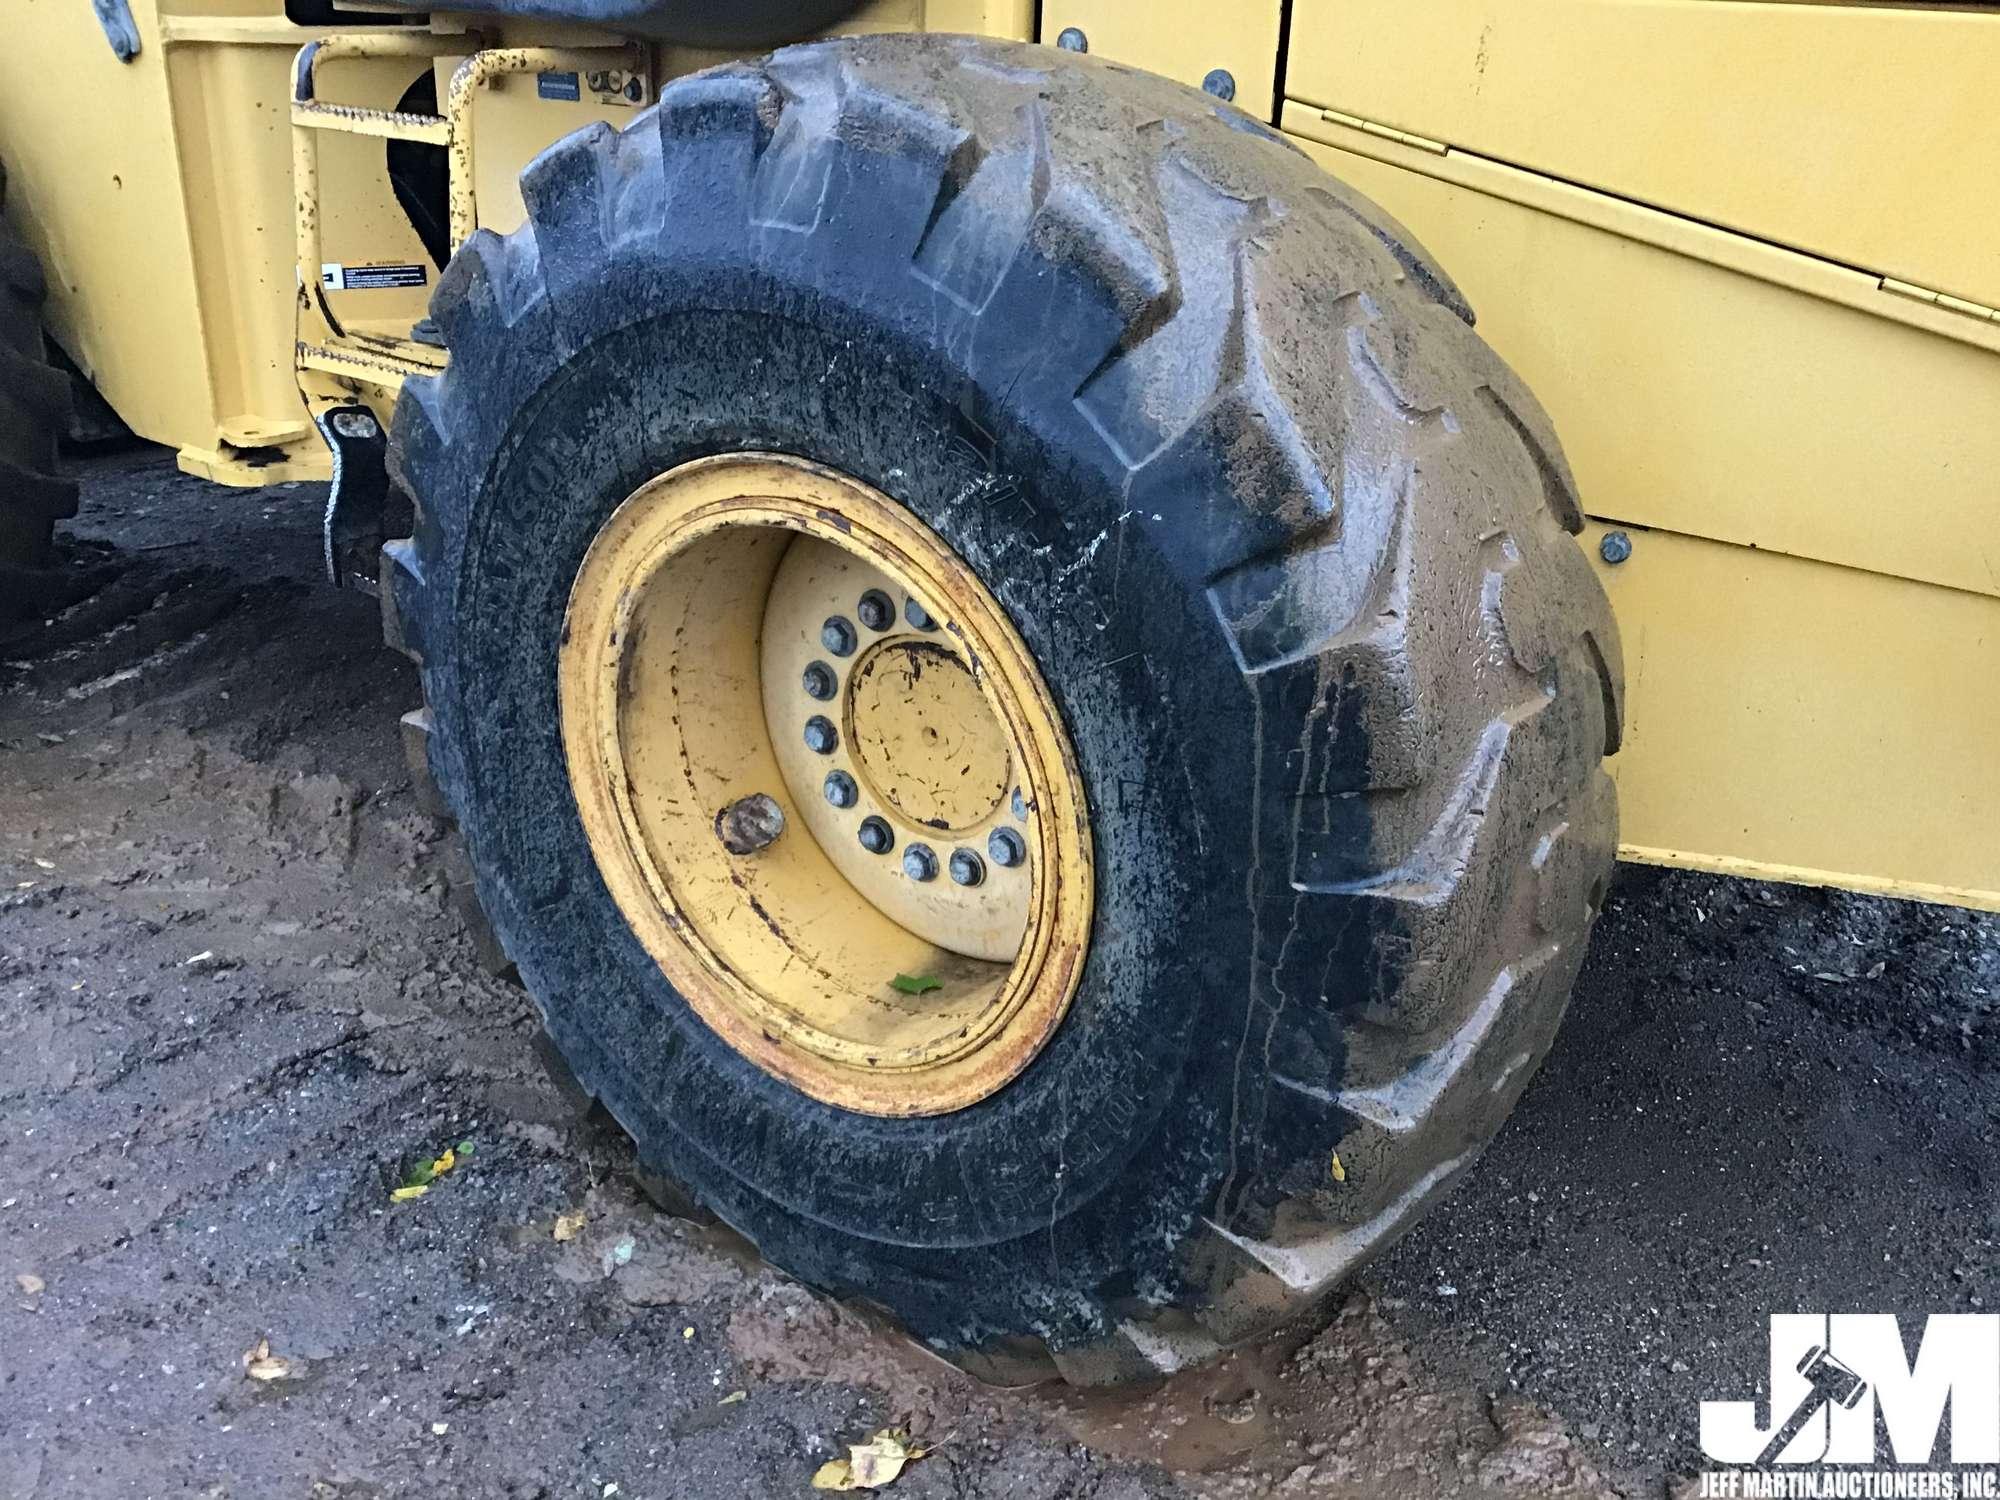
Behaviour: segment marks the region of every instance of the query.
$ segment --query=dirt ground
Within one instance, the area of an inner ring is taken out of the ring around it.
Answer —
[[[315,583],[320,486],[219,492],[148,449],[92,459],[72,547],[106,582],[88,602],[0,652],[0,1497],[712,1497],[804,1494],[818,1464],[886,1425],[934,1446],[887,1493],[917,1497],[1660,1495],[1694,1467],[1697,1403],[1761,1390],[1767,1313],[1828,1309],[1923,1313],[2000,1307],[1994,1141],[2000,1129],[2000,920],[1841,895],[1633,869],[1620,877],[1555,1053],[1473,1178],[1320,1322],[1145,1394],[985,1391],[761,1264],[724,1231],[670,1220],[640,1202],[619,1133],[573,1109],[536,1063],[526,998],[481,972],[455,921],[437,827],[414,806],[394,723],[418,698],[410,666],[380,648],[374,603]],[[418,1197],[391,1191],[450,1146],[457,1162]]]

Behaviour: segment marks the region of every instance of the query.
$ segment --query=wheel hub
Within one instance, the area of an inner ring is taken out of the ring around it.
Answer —
[[[886,572],[845,546],[803,536],[791,543],[772,581],[762,629],[763,708],[778,764],[803,819],[836,868],[882,913],[952,954],[1008,963],[1020,952],[1029,919],[1034,873],[1023,864],[988,879],[987,840],[1002,824],[1026,828],[1010,811],[1019,755],[969,662],[963,640]]]
[[[965,662],[944,648],[923,641],[893,641],[878,646],[857,669],[850,689],[848,719],[856,752],[866,781],[903,816],[928,828],[959,832],[991,819],[1008,792],[1010,763],[1005,740]]]
[[[584,828],[612,896],[669,979],[705,1023],[758,1065],[828,1103],[877,1114],[938,1114],[982,1099],[1023,1069],[1060,1021],[1080,969],[1093,899],[1087,816],[1074,756],[1031,656],[988,591],[943,542],[885,495],[802,460],[741,453],[685,464],[635,491],[598,533],[573,586],[558,680],[565,748]]]

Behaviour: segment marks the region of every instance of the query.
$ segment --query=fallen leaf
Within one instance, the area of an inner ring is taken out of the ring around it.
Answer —
[[[53,870],[57,867],[50,861],[38,857],[33,859],[33,863],[39,868],[49,872]]]
[[[46,1283],[41,1277],[32,1273],[22,1273],[16,1276],[17,1283],[23,1293],[30,1296],[36,1296],[41,1294],[45,1291]]]
[[[213,960],[215,956],[213,950],[204,950],[183,961],[181,966],[188,967],[199,965]]]
[[[421,1196],[438,1177],[451,1171],[457,1164],[457,1152],[449,1146],[441,1155],[414,1163],[405,1174],[402,1184],[391,1192],[392,1201],[404,1201]]]
[[[909,1448],[894,1433],[885,1430],[878,1432],[867,1444],[850,1446],[850,1458],[855,1484],[861,1488],[878,1488],[888,1485],[898,1477],[907,1462],[920,1455],[920,1450]]]
[[[1344,1166],[1339,1157],[1336,1150],[1330,1154],[1330,1175],[1334,1181],[1344,1183],[1347,1175]]]
[[[811,1482],[814,1489],[842,1491],[883,1488],[895,1481],[907,1463],[921,1457],[926,1450],[908,1445],[903,1437],[890,1429],[878,1430],[866,1443],[849,1445],[849,1458],[829,1461],[815,1472]]]
[[[943,988],[942,981],[930,975],[912,976],[899,973],[891,981],[891,987],[902,993],[916,995]]]
[[[272,1381],[291,1378],[297,1373],[290,1360],[272,1354],[268,1338],[260,1339],[257,1346],[243,1356],[243,1361],[248,1378],[260,1381]]]
[[[553,1230],[553,1239],[558,1242],[566,1242],[575,1238],[581,1231],[586,1221],[586,1213],[580,1210],[571,1213],[559,1214],[555,1220]]]
[[[732,1391],[720,1399],[717,1404],[722,1405],[736,1404],[747,1400],[748,1391],[739,1389]]]

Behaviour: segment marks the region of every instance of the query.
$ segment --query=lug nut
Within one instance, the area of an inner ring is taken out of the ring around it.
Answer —
[[[912,627],[921,630],[931,630],[936,628],[935,623],[921,604],[914,598],[908,598],[905,607],[905,618]]]
[[[1629,535],[1622,531],[1610,531],[1601,536],[1599,549],[1601,558],[1608,564],[1620,564],[1629,559],[1633,551],[1633,546]]]
[[[973,887],[982,883],[985,875],[984,861],[972,849],[960,848],[953,851],[948,862],[949,873],[954,882],[964,887]]]
[[[1204,78],[1202,85],[1203,91],[1225,102],[1232,101],[1235,95],[1236,87],[1232,74],[1225,69],[1219,68],[1210,71]]]
[[[990,832],[987,845],[989,856],[995,864],[1005,868],[1015,867],[1025,862],[1027,855],[1026,843],[1019,833],[1012,829],[1000,828]]]
[[[858,829],[857,837],[863,848],[876,855],[888,853],[894,844],[894,834],[889,824],[877,815],[864,818]]]
[[[845,617],[834,616],[828,618],[822,625],[821,640],[824,647],[835,656],[844,657],[852,654],[856,646],[857,638],[854,626]]]
[[[833,698],[837,689],[837,678],[832,668],[824,663],[815,661],[806,667],[802,675],[802,686],[807,695],[816,700],[827,701]]]
[[[881,632],[889,630],[895,622],[896,612],[893,601],[883,591],[870,589],[857,602],[857,615],[863,625],[872,631]]]
[[[823,791],[826,801],[834,807],[845,809],[853,806],[858,799],[858,789],[852,777],[843,771],[833,771],[828,774],[823,783]]]
[[[824,755],[833,753],[839,742],[838,732],[832,722],[824,716],[816,715],[807,721],[804,730],[804,741],[808,748],[816,753]]]
[[[902,864],[905,875],[912,880],[926,882],[935,879],[938,872],[938,864],[935,853],[929,846],[920,843],[909,846],[904,852]]]
[[[1028,809],[1022,791],[1017,788],[1011,793],[1010,806],[1013,816],[1019,821],[1026,822]]]

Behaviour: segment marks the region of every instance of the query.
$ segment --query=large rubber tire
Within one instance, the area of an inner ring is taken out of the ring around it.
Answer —
[[[641,1155],[804,1279],[889,1305],[926,1341],[984,1373],[1112,1381],[1198,1359],[1310,1305],[1435,1199],[1494,1133],[1551,1042],[1614,856],[1616,800],[1600,761],[1619,741],[1620,650],[1606,603],[1575,540],[1579,503],[1545,414],[1473,331],[1461,297],[1402,229],[1244,114],[1169,82],[1059,50],[949,38],[881,37],[806,46],[679,80],[623,134],[595,126],[552,147],[524,172],[525,227],[472,238],[441,279],[432,310],[452,353],[446,373],[405,386],[391,462],[420,508],[416,535],[384,555],[393,634],[422,662],[428,766],[467,838],[483,904],[579,1079],[634,1136]],[[1008,608],[1062,708],[1093,806],[1098,892],[1093,940],[1071,1011],[1036,1062],[1001,1092],[952,1115],[900,1121],[841,1112],[766,1076],[709,1033],[640,947],[603,888],[569,790],[557,724],[556,659],[569,586],[598,525],[643,480],[691,457],[744,448],[801,454],[876,485],[944,537]]]
[[[57,593],[50,573],[54,522],[76,515],[78,485],[57,472],[57,441],[68,428],[71,408],[70,378],[48,361],[41,312],[47,289],[37,258],[4,219],[0,219],[0,626],[16,623],[48,607]],[[0,165],[0,210],[6,202],[6,174]]]

